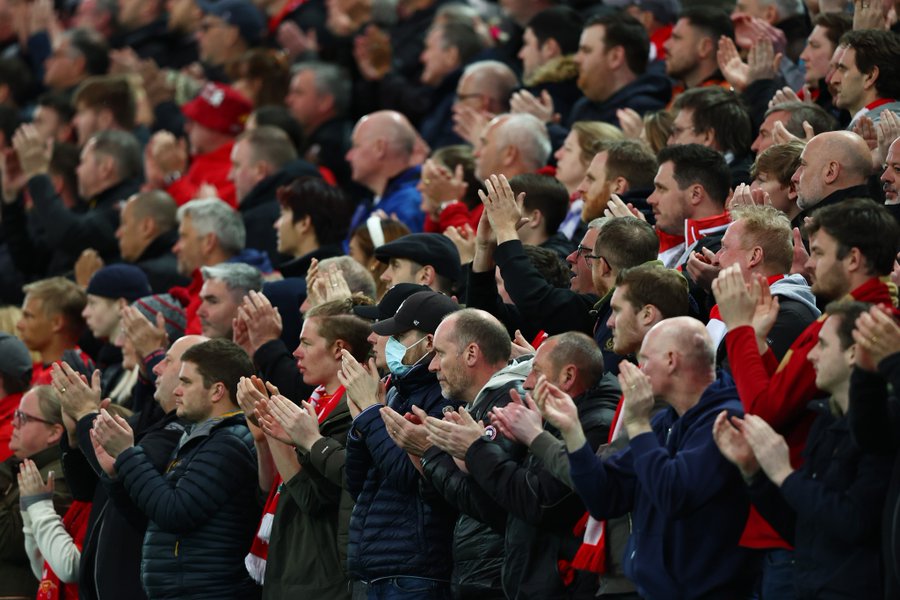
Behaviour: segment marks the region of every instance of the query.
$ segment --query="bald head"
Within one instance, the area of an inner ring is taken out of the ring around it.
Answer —
[[[512,70],[505,64],[498,61],[488,60],[475,62],[466,68],[458,84],[457,95],[461,97],[471,96],[476,94],[481,96],[487,101],[485,109],[495,114],[509,111],[509,101],[512,94],[519,86],[518,78]]]
[[[368,136],[384,140],[387,150],[392,153],[401,154],[407,157],[413,152],[416,142],[417,135],[415,129],[404,115],[395,111],[377,111],[361,118],[357,127]]]
[[[692,372],[705,377],[713,374],[715,366],[715,349],[711,338],[702,322],[691,317],[681,316],[662,320],[651,328],[646,335],[642,344],[641,354],[644,355],[648,349],[652,348],[654,353],[665,354],[671,353],[680,357],[677,364],[677,372],[676,377],[682,377],[687,373]]]
[[[367,187],[378,195],[382,193],[389,180],[412,165],[413,156],[421,153],[417,148],[417,133],[406,117],[395,111],[378,111],[362,117],[357,123],[352,134],[352,145],[345,158],[350,163],[353,180]]]
[[[816,205],[833,192],[865,184],[873,169],[870,151],[865,141],[858,134],[848,131],[830,131],[813,136],[800,155],[800,165],[792,178],[798,194],[797,204],[803,209],[808,209]]]

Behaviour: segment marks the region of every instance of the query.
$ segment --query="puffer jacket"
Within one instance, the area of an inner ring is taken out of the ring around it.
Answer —
[[[308,452],[297,450],[301,471],[284,483],[272,527],[263,593],[263,598],[327,598],[331,600],[349,599],[346,571],[347,528],[353,504],[351,498],[342,487],[346,436],[352,423],[346,401],[342,399],[319,427],[322,436]]]
[[[419,493],[420,475],[407,456],[389,437],[377,405],[361,412],[355,420],[348,440],[346,476],[349,490],[356,502],[350,521],[349,570],[353,578],[368,582],[388,577],[407,576],[449,581],[452,569],[451,547],[453,525],[457,515],[440,501],[436,507]],[[455,408],[458,404],[444,399],[435,374],[429,371],[426,361],[422,361],[402,377],[392,377],[393,386],[387,393],[387,404],[400,414],[411,412],[411,406],[417,406],[432,416],[441,418],[443,407],[449,405]]]
[[[504,535],[507,515],[504,509],[498,504],[470,477],[457,468],[451,456],[437,448],[430,448],[423,457],[422,465],[426,480],[446,501],[461,512],[453,531],[453,571],[452,580],[455,597],[487,597],[492,594],[502,596],[501,570],[504,562]],[[489,422],[490,409],[504,406],[510,402],[509,391],[514,388],[523,393],[522,384],[531,367],[529,361],[512,364],[496,373],[467,408],[475,421]],[[485,436],[503,447],[518,463],[524,458],[525,448],[502,436],[490,425]]]
[[[507,597],[516,600],[585,599],[594,598],[598,584],[596,576],[580,571],[568,582],[558,568],[559,560],[571,562],[581,543],[581,536],[573,534],[573,528],[585,511],[584,504],[572,488],[555,477],[536,454],[529,453],[522,464],[515,462],[501,447],[482,438],[469,447],[466,457],[466,466],[478,485],[509,513],[506,528],[506,559],[503,569],[503,585]],[[616,377],[607,372],[595,386],[574,398],[580,421],[589,444],[594,450],[606,441],[621,391]],[[560,433],[547,423],[546,430],[557,439]]]
[[[244,560],[259,521],[260,508],[257,490],[257,462],[254,444],[243,414],[238,412],[197,424],[183,436],[165,473],[160,475],[141,446],[132,447],[121,453],[116,460],[116,470],[133,501],[150,519],[143,545],[141,571],[143,585],[149,597],[155,599],[242,599],[255,597],[259,592],[245,570]]]

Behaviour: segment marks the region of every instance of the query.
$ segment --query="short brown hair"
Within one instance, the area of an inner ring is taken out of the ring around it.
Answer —
[[[617,275],[616,287],[625,287],[624,297],[637,311],[649,304],[657,308],[664,318],[689,315],[689,297],[688,282],[682,274],[676,271],[657,264],[648,264],[624,270]]]
[[[605,149],[607,153],[606,170],[607,182],[620,176],[627,180],[631,188],[636,189],[653,187],[653,181],[657,172],[658,166],[656,158],[643,143],[633,140],[623,140],[608,144]]]
[[[77,109],[81,104],[88,109],[96,111],[104,109],[109,109],[115,121],[122,129],[130,131],[135,128],[136,112],[136,102],[131,86],[126,78],[121,76],[106,76],[102,75],[87,78],[80,84],[73,97],[73,104]]]
[[[800,156],[805,146],[804,142],[792,141],[784,144],[776,144],[767,148],[758,155],[751,169],[750,176],[755,179],[759,173],[765,173],[775,177],[783,187],[789,187],[792,183],[792,178],[800,163]]]
[[[447,315],[454,319],[454,335],[457,348],[462,350],[471,343],[477,344],[481,353],[489,364],[507,363],[511,353],[511,341],[508,333],[503,325],[488,313],[477,309],[468,308]]]
[[[371,323],[353,314],[352,307],[360,305],[372,305],[371,299],[361,296],[355,296],[348,299],[327,302],[310,309],[304,316],[306,321],[316,319],[318,334],[324,339],[329,347],[339,339],[347,345],[347,349],[358,362],[365,362],[371,350],[371,345],[367,339],[371,332]]]
[[[784,213],[771,206],[753,206],[736,206],[731,212],[732,222],[742,221],[744,227],[745,245],[758,245],[763,249],[764,257],[764,264],[772,270],[774,274],[789,273],[793,259],[792,230],[790,221]]]
[[[255,374],[256,370],[251,359],[242,348],[229,340],[223,339],[213,339],[195,345],[185,350],[182,356],[182,362],[189,362],[195,365],[203,381],[203,388],[208,389],[216,383],[222,383],[228,391],[231,403],[237,405],[237,386],[241,377],[249,377]]]
[[[624,139],[624,133],[617,127],[609,123],[597,121],[579,121],[572,124],[571,131],[577,134],[579,149],[579,160],[586,169],[598,151],[597,147],[598,143],[607,142],[619,141]]]
[[[85,307],[87,299],[86,293],[74,282],[62,277],[53,277],[33,282],[22,287],[25,295],[41,301],[41,308],[45,316],[62,315],[66,323],[66,327],[71,335],[76,337],[80,335],[85,326],[85,322],[81,314]]]
[[[634,267],[656,259],[659,251],[659,240],[652,226],[641,219],[635,217],[614,218],[605,223],[599,231],[594,247],[595,253],[602,255],[612,269],[621,270],[627,268]]]
[[[586,389],[591,389],[604,374],[604,365],[603,356],[598,345],[592,338],[581,332],[569,331],[549,337],[547,341],[556,340],[556,345],[548,357],[554,368],[558,370],[568,364],[574,364],[578,371],[577,377]]]

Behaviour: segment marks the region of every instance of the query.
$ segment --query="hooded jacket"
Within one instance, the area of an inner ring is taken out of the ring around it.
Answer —
[[[602,519],[616,517],[630,511],[633,527],[625,552],[625,575],[636,584],[641,596],[650,600],[661,598],[736,598],[750,592],[755,578],[750,552],[737,546],[746,520],[749,505],[739,473],[721,454],[713,439],[712,424],[723,409],[734,415],[744,414],[735,387],[728,374],[723,374],[706,388],[695,405],[680,416],[671,406],[651,419],[652,431],[632,437],[627,448],[605,460],[598,458],[588,444],[569,456],[572,481],[593,518]]]

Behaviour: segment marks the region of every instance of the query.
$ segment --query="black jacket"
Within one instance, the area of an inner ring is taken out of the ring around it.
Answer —
[[[587,509],[573,489],[552,475],[536,455],[529,453],[521,464],[513,460],[500,445],[481,439],[471,446],[466,456],[466,464],[471,476],[488,495],[509,513],[506,528],[506,547],[503,574],[504,591],[509,599],[544,599],[593,598],[597,588],[597,579],[593,574],[579,573],[570,585],[564,584],[557,570],[558,560],[572,561],[581,543],[581,536],[573,535],[573,527]],[[594,388],[574,398],[585,435],[593,450],[606,441],[620,394],[619,382],[610,374],[606,374]],[[550,425],[545,427],[557,438],[561,435]]]
[[[141,574],[145,590],[151,598],[240,599],[253,597],[258,592],[244,566],[244,560],[259,522],[260,509],[257,490],[257,462],[254,442],[240,412],[194,425],[193,430],[182,438],[165,473],[158,473],[144,449],[138,446],[127,449],[117,457],[116,466],[119,477],[134,502],[150,519],[143,545]]]
[[[863,453],[853,442],[845,416],[834,416],[826,403],[820,402],[813,405],[819,414],[811,428],[803,454],[805,460],[802,466],[787,477],[779,489],[765,476],[758,476],[750,488],[753,504],[782,537],[794,545],[794,583],[798,598],[882,598],[882,575],[879,566],[879,521],[887,489],[891,462],[887,456]]]
[[[457,468],[451,456],[434,446],[423,455],[422,464],[426,481],[450,504],[460,511],[453,533],[453,570],[452,581],[455,595],[477,597],[499,593],[502,589],[501,571],[504,561],[504,533],[506,522],[506,512],[470,477]],[[521,386],[522,379],[513,378],[483,395],[474,405],[469,407],[469,412],[476,421],[488,422],[490,409],[506,405],[510,401],[509,390]],[[511,442],[493,430],[491,436],[493,443],[503,446],[516,462],[520,462],[526,452],[522,446]]]
[[[119,253],[115,232],[119,225],[118,203],[139,191],[138,181],[123,181],[103,191],[90,201],[86,212],[78,213],[66,208],[48,176],[39,174],[28,181],[28,190],[35,204],[27,216],[31,233],[41,232],[41,239],[24,240],[24,245],[17,250],[47,255],[46,275],[63,275],[71,270],[82,251],[94,247],[107,264],[118,261]],[[22,235],[30,235],[25,230]]]
[[[347,443],[346,464],[347,486],[356,503],[351,517],[348,562],[350,574],[355,579],[370,582],[384,577],[409,576],[449,581],[452,569],[451,542],[456,513],[442,503],[430,504],[419,491],[420,475],[403,450],[390,439],[376,404],[357,415]],[[428,370],[428,362],[424,361],[402,376],[391,378],[392,386],[387,395],[387,405],[402,415],[411,411],[411,406],[417,406],[432,416],[441,419],[443,407],[457,405],[443,398],[435,374]]]
[[[884,598],[900,598],[900,455],[898,451],[900,447],[900,402],[896,392],[900,387],[900,354],[892,354],[879,363],[877,373],[870,373],[857,368],[851,374],[850,402],[847,416],[851,434],[855,442],[863,451],[881,455],[894,462],[881,521],[881,562],[885,569],[884,578]],[[889,394],[888,383],[893,387],[894,392]]]
[[[275,265],[283,261],[285,257],[277,252],[277,234],[273,226],[280,214],[280,209],[276,194],[279,187],[286,185],[300,177],[306,176],[320,178],[320,173],[313,165],[303,160],[298,159],[288,163],[279,170],[256,184],[239,203],[238,210],[242,217],[246,231],[246,247],[260,250],[268,253],[271,263]]]
[[[177,258],[171,251],[178,238],[178,231],[173,229],[156,237],[144,250],[133,264],[138,267],[146,274],[152,290],[157,294],[166,293],[171,287],[186,286],[190,283],[190,278],[180,275],[177,269]]]

